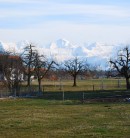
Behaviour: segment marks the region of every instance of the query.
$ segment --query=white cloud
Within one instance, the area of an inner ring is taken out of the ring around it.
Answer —
[[[56,40],[59,38],[65,38],[76,44],[80,45],[84,43],[85,42],[98,42],[117,43],[121,42],[125,43],[130,42],[129,40],[130,32],[130,28],[129,26],[105,25],[83,24],[85,25],[79,24],[75,24],[64,22],[46,22],[48,23],[38,24],[38,28],[34,26],[29,27],[31,28],[23,29],[0,29],[1,34],[0,35],[0,39],[4,41],[14,41],[16,42],[22,40],[27,40],[32,41],[39,44],[43,46],[46,44],[47,44],[52,41]]]
[[[55,15],[72,15],[74,14],[78,16],[79,13],[79,15],[90,16],[101,16],[105,17],[105,16],[113,18],[126,18],[130,17],[130,10],[125,8],[120,7],[111,5],[104,5],[88,4],[84,5],[84,4],[64,4],[46,1],[35,1],[27,0],[29,1],[22,0],[18,1],[14,0],[10,1],[17,4],[17,5],[15,6],[20,6],[21,7],[20,8],[14,7],[10,9],[10,7],[8,7],[4,9],[0,9],[0,13],[2,13],[0,16],[1,17],[26,16],[36,16],[44,15],[42,16]],[[21,6],[19,4],[20,3],[26,3],[22,5]],[[7,2],[9,2],[9,0],[4,1]]]
[[[22,40],[28,40],[36,42],[42,45],[46,44],[59,38],[66,38],[74,43],[80,45],[85,42],[91,42],[96,41],[112,43],[117,42],[126,42],[129,40],[130,32],[130,27],[129,25],[130,21],[129,16],[130,18],[130,10],[126,7],[120,7],[116,5],[109,5],[87,4],[77,4],[73,3],[69,4],[57,3],[55,1],[43,0],[45,1],[39,0],[0,0],[0,2],[7,4],[10,3],[16,4],[15,7],[0,7],[0,21],[1,19],[0,28],[1,33],[0,35],[0,39],[4,41],[14,41],[16,42]]]

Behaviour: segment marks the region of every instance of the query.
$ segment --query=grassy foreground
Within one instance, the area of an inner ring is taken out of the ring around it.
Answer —
[[[67,138],[71,137],[80,138],[108,138],[106,137],[113,138],[130,138],[130,104],[122,103],[117,103],[113,104],[104,103],[82,104],[78,101],[48,101],[41,99],[7,99],[5,100],[0,100],[0,138],[57,138]]]

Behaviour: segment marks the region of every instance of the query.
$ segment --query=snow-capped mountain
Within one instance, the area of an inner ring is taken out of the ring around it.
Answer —
[[[0,42],[0,52],[10,51],[13,52],[17,50],[17,45],[14,43],[5,43],[1,41]]]
[[[52,58],[56,60],[57,62],[61,62],[62,61],[67,60],[74,57],[87,58],[87,61],[91,64],[95,65],[99,65],[103,67],[103,68],[107,65],[107,61],[116,54],[117,54],[117,50],[121,49],[126,45],[122,44],[112,44],[110,45],[102,43],[94,43],[88,44],[90,43],[85,43],[84,45],[80,46],[73,44],[67,40],[65,39],[60,39],[56,41],[51,43],[44,47],[37,47],[38,50],[40,54],[43,54],[50,58]],[[30,43],[27,41],[21,41],[17,43],[8,43],[0,42],[0,52],[9,51],[17,53],[22,53],[25,46],[26,46]]]
[[[48,48],[48,49],[53,57],[58,61],[62,61],[75,57],[84,58],[88,59],[87,60],[90,64],[99,65],[104,67],[107,66],[108,62],[108,60],[112,57],[113,49],[115,54],[117,50],[114,50],[122,46],[118,45],[110,45],[102,43],[95,43],[87,44],[87,43],[82,46],[78,46],[71,43],[67,40],[63,39],[61,39],[54,42],[52,42]]]
[[[78,46],[76,46],[72,44],[68,41],[64,39],[60,39],[55,42],[51,43],[50,47],[51,55],[53,55],[57,60],[58,61],[62,61],[66,59],[66,60],[72,58],[73,56],[73,49],[77,47]],[[57,46],[53,48],[53,45],[55,45]]]

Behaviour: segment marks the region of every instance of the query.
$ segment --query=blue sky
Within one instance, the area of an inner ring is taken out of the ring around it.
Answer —
[[[54,41],[60,38],[65,38],[72,42],[72,43],[81,45],[87,42],[93,42],[98,41],[96,42],[115,43],[130,43],[130,0],[111,0],[107,1],[101,0],[0,0],[0,40],[8,42],[17,42],[23,40],[28,40],[35,43],[39,45],[44,45],[52,41]]]

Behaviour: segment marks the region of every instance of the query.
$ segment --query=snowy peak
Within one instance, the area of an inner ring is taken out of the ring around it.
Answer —
[[[85,42],[84,47],[85,47],[89,50],[90,50],[94,49],[97,45],[96,41],[95,43],[88,44],[86,43]]]
[[[99,64],[104,66],[106,62],[111,58],[109,57],[114,57],[117,53],[118,50],[121,49],[127,45],[123,44],[110,44],[110,45],[102,43],[96,43],[98,42],[92,43],[87,43],[82,46],[78,46],[73,44],[67,40],[65,39],[58,39],[58,40],[49,44],[45,47],[37,47],[37,51],[38,50],[40,54],[43,54],[54,59],[58,62],[59,62],[70,59],[70,58],[77,57],[87,58],[88,62],[92,64]],[[9,51],[17,53],[21,53],[23,52],[23,48],[29,44],[30,44],[29,41],[21,41],[17,43],[8,43],[0,42],[0,52]]]
[[[14,52],[14,53],[18,50],[16,44],[17,43],[11,43],[13,42],[7,43],[1,41],[0,44],[0,52],[11,51],[9,52]]]
[[[20,41],[16,43],[18,49],[22,49],[26,46],[29,45],[29,41],[25,40],[24,41]]]
[[[86,53],[88,57],[95,57],[95,56],[99,57],[106,58],[106,59],[110,57],[108,56],[110,56],[112,51],[114,47],[114,45],[110,45],[101,43],[91,43],[93,44],[88,44],[84,45],[84,50]]]
[[[79,46],[73,49],[73,56],[78,57],[87,57],[87,53],[85,52],[84,47]]]
[[[70,42],[64,39],[60,39],[56,41],[57,46],[60,48],[62,48],[70,46]]]
[[[68,40],[64,39],[59,39],[56,41],[51,43],[50,46],[51,49],[56,48],[62,48],[60,49],[64,48],[68,48],[71,49],[77,47],[76,45],[71,44]]]

